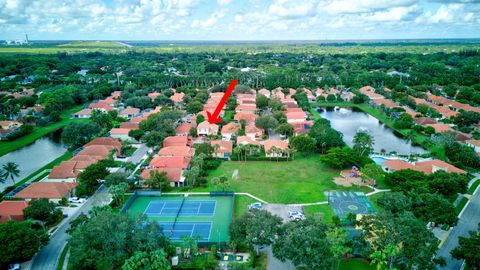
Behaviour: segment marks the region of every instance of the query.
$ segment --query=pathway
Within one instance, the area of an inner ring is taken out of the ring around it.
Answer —
[[[446,259],[447,265],[444,267],[439,267],[436,269],[443,270],[456,270],[463,269],[463,260],[457,260],[452,257],[450,253],[458,244],[458,237],[463,236],[468,236],[468,231],[477,230],[480,219],[480,197],[479,186],[475,191],[470,199],[465,206],[462,211],[459,215],[459,219],[458,223],[450,232],[447,238],[443,243],[437,253],[437,256],[442,256]]]
[[[69,235],[65,232],[70,226],[69,222],[77,217],[82,213],[87,213],[95,206],[104,205],[109,203],[110,199],[108,188],[102,185],[91,198],[90,198],[80,207],[76,213],[68,217],[62,221],[54,232],[50,236],[50,242],[40,250],[33,258],[28,268],[26,269],[39,270],[47,270],[56,269],[57,262],[64,247],[67,242]]]

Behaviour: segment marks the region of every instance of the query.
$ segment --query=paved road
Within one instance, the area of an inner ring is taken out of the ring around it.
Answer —
[[[149,149],[145,144],[141,144],[139,148],[135,151],[129,159],[129,161],[133,163],[134,164],[136,164],[145,156]]]
[[[32,260],[30,265],[30,269],[35,270],[47,270],[56,269],[57,261],[69,236],[66,231],[69,227],[69,221],[75,219],[81,213],[88,213],[94,206],[103,205],[107,204],[110,200],[108,190],[105,186],[101,186],[99,190],[89,199],[82,205],[76,213],[64,220],[57,230],[50,236],[50,240],[47,246],[43,247],[35,256]]]
[[[439,250],[437,254],[438,256],[442,256],[446,258],[447,263],[447,267],[437,267],[437,269],[442,270],[458,270],[462,268],[463,261],[457,260],[451,257],[450,252],[453,249],[458,245],[458,236],[468,236],[468,231],[476,230],[478,225],[480,221],[480,193],[477,189],[477,191],[472,197],[468,205],[460,217],[458,224],[452,230],[445,242]]]

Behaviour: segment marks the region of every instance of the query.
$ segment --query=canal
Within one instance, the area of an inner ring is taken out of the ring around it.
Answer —
[[[364,131],[369,133],[373,137],[375,142],[374,147],[374,152],[380,152],[382,148],[388,153],[393,152],[404,155],[415,154],[422,154],[428,152],[421,147],[412,145],[411,142],[404,139],[392,129],[387,126],[374,117],[356,108],[323,107],[317,109],[321,117],[327,119],[331,122],[331,126],[343,134],[343,138],[346,144],[353,147],[353,138],[358,131]]]
[[[0,157],[0,166],[2,166],[9,161],[13,161],[19,165],[20,172],[20,176],[14,179],[18,182],[65,153],[67,149],[60,141],[61,130],[56,131],[38,139],[33,143],[11,152]],[[10,178],[4,183],[0,183],[0,191],[3,191],[7,187],[13,184]]]

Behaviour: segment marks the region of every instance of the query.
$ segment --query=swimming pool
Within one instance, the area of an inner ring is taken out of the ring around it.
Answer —
[[[382,157],[376,156],[371,158],[376,164],[381,165],[383,165],[380,163],[387,161],[388,159]]]

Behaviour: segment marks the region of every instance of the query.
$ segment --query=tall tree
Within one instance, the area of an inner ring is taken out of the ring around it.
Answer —
[[[133,256],[127,259],[121,268],[123,270],[135,270],[139,269],[150,270],[170,270],[171,267],[168,261],[166,252],[162,249],[158,249],[149,253],[145,252],[135,252]]]
[[[10,161],[5,164],[2,166],[4,172],[5,178],[10,178],[12,181],[15,186],[15,177],[18,177],[20,173],[20,169],[18,167],[20,166],[14,162]]]
[[[464,260],[469,269],[476,270],[480,270],[480,254],[478,251],[480,248],[480,231],[479,230],[475,231],[469,231],[469,236],[465,237],[459,236],[459,242],[458,246],[454,248],[451,252],[451,256],[459,260]]]
[[[355,134],[353,141],[354,145],[353,148],[357,153],[358,155],[363,156],[368,156],[373,150],[374,140],[373,136],[366,132],[360,131]]]

